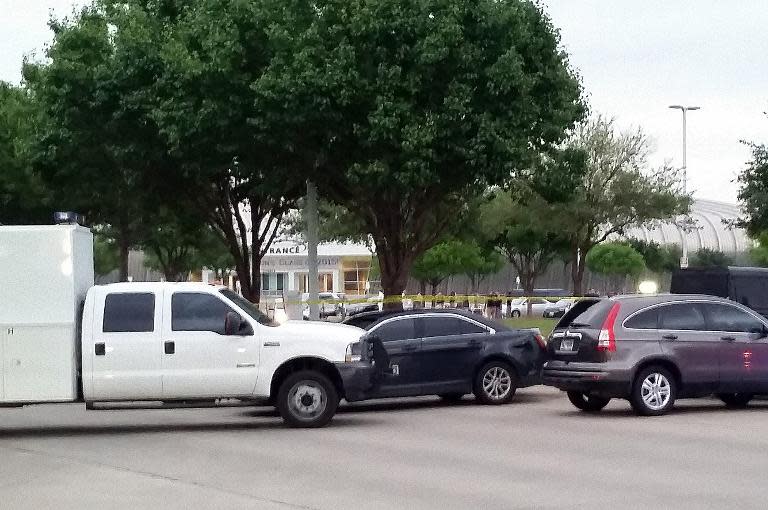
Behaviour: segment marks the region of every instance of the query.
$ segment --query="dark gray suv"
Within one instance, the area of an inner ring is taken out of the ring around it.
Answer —
[[[677,398],[699,397],[715,394],[729,406],[744,407],[755,394],[768,394],[768,324],[759,314],[737,303],[717,297],[690,295],[655,295],[651,296],[619,296],[607,299],[587,299],[577,302],[560,320],[548,340],[549,360],[544,367],[543,383],[567,391],[570,402],[583,411],[599,411],[613,398],[627,398],[636,412],[643,415],[661,415],[670,410]]]

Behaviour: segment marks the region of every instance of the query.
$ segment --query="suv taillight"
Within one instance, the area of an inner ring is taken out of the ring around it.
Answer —
[[[614,303],[607,315],[600,331],[598,339],[597,350],[602,351],[615,351],[616,347],[614,327],[620,308],[620,303]]]

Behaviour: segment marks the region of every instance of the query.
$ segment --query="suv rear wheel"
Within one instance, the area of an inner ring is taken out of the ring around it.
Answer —
[[[329,423],[336,411],[339,401],[338,394],[332,382],[322,373],[312,370],[303,370],[289,375],[282,383],[279,388],[277,398],[277,407],[285,423],[291,427],[312,428],[322,427]]]
[[[597,412],[603,409],[610,402],[611,398],[596,397],[598,396],[590,395],[576,391],[568,391],[567,394],[570,401],[575,407],[583,411],[590,412]]]
[[[658,366],[649,366],[638,373],[634,382],[630,402],[635,412],[640,415],[653,416],[666,414],[673,407],[676,397],[676,381],[673,375],[665,368]]]
[[[747,393],[727,393],[723,394],[717,394],[718,398],[724,402],[727,407],[734,408],[745,408],[753,397],[753,394]]]

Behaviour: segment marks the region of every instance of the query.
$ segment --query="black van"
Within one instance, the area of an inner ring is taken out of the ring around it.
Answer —
[[[744,267],[714,267],[710,268],[691,268],[677,270],[672,277],[670,292],[674,294],[704,294],[726,298],[742,304],[756,311],[762,315],[768,317],[768,268]]]

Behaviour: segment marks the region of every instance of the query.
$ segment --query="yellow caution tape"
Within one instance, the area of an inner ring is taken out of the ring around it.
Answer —
[[[549,297],[537,296],[528,297],[524,296],[513,296],[463,295],[457,295],[453,296],[445,295],[420,295],[393,296],[387,296],[381,299],[377,298],[327,299],[314,301],[287,301],[283,300],[281,304],[288,305],[300,304],[304,305],[315,304],[321,305],[326,304],[367,304],[376,305],[380,304],[401,303],[405,301],[409,301],[423,303],[432,303],[432,302],[461,304],[468,302],[471,304],[486,304],[490,301],[499,301],[503,304],[513,300],[522,299],[545,299],[553,304],[557,301],[566,299],[577,300],[585,299],[584,295],[580,297],[572,296],[553,296]]]

